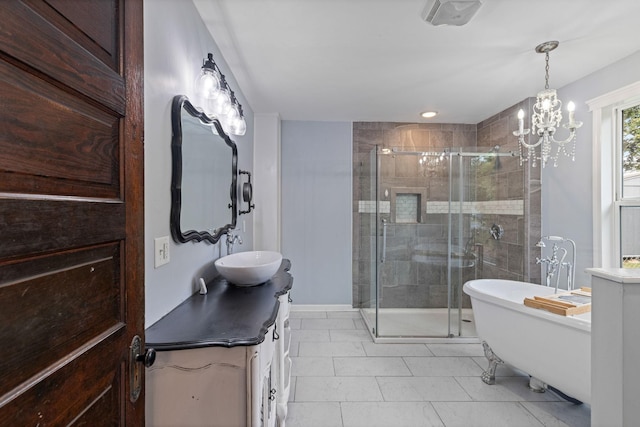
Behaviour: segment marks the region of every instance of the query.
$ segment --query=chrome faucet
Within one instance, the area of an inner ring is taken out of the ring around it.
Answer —
[[[234,235],[230,229],[227,233],[226,241],[227,253],[227,254],[231,254],[233,250],[233,247],[235,243],[242,244],[243,242],[240,236],[238,235]]]
[[[552,251],[552,257],[547,257],[544,259],[536,258],[536,264],[546,264],[546,281],[545,285],[548,287],[550,286],[553,278],[558,272],[558,268],[563,265],[564,258],[566,257],[567,253],[566,249],[562,248],[560,249],[563,253],[559,260],[558,255],[559,250],[558,245],[554,243]],[[560,274],[556,278],[555,288],[556,294],[558,287]]]
[[[568,252],[566,248],[559,248],[555,242],[552,249],[552,256],[541,259],[536,256],[536,264],[546,264],[546,286],[551,286],[553,278],[557,273],[555,281],[555,292],[557,293],[559,282],[561,269],[565,268],[567,272],[567,289],[572,290],[575,285],[575,274],[576,252],[575,242],[570,239],[557,236],[543,236],[535,246],[542,248],[546,247],[544,240],[563,243],[567,242],[571,244],[572,248],[572,262],[565,262]],[[559,252],[561,253],[558,259]]]

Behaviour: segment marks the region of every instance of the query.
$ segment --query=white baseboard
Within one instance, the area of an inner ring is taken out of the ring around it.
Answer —
[[[292,304],[291,311],[358,311],[358,308],[353,308],[351,305],[347,304],[320,305],[317,304]]]

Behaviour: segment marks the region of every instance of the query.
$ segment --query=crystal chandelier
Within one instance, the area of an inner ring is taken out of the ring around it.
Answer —
[[[434,167],[439,165],[444,159],[447,153],[444,151],[442,152],[423,152],[421,153],[418,161],[420,166],[429,168],[430,167]]]
[[[549,52],[558,47],[559,41],[549,41],[539,45],[534,49],[538,53],[544,53],[546,65],[545,70],[545,89],[538,93],[531,118],[531,129],[524,129],[524,112],[521,108],[518,113],[518,130],[512,133],[518,138],[519,143],[520,165],[524,162],[531,161],[532,168],[536,166],[538,159],[544,168],[549,160],[553,160],[553,166],[557,167],[558,159],[561,153],[575,161],[576,129],[582,126],[582,122],[575,121],[574,116],[575,106],[573,102],[567,103],[568,121],[561,126],[570,131],[567,138],[563,140],[556,139],[555,134],[562,120],[562,101],[558,99],[556,89],[549,89]],[[534,137],[534,142],[530,144],[525,141],[525,136],[530,134]]]

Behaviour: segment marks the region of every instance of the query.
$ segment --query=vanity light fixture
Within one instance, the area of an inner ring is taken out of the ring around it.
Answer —
[[[216,97],[220,87],[220,74],[216,64],[213,60],[213,56],[210,52],[207,59],[203,61],[203,65],[199,74],[196,80],[196,88],[201,95],[206,99],[212,99]]]
[[[421,117],[426,118],[431,118],[435,117],[438,113],[435,111],[425,111],[420,114]]]
[[[532,168],[536,166],[537,160],[541,160],[543,168],[549,160],[553,160],[553,166],[557,168],[557,162],[561,153],[575,161],[576,129],[582,126],[582,122],[576,121],[574,117],[575,105],[572,101],[567,104],[568,122],[561,126],[569,130],[569,136],[563,140],[557,140],[554,135],[562,120],[562,102],[557,96],[556,89],[549,89],[549,52],[558,47],[559,41],[549,41],[539,45],[534,49],[538,53],[544,53],[546,65],[545,70],[545,89],[538,93],[531,118],[531,129],[524,129],[524,122],[525,112],[521,109],[518,113],[518,130],[512,133],[518,138],[519,143],[520,165],[524,162],[531,161]],[[525,141],[525,136],[530,135],[538,140],[530,144]]]
[[[196,80],[196,89],[203,98],[205,105],[203,106],[207,114],[215,116],[219,121],[225,131],[235,135],[244,135],[246,132],[246,123],[241,105],[238,101],[219,68],[213,59],[213,55],[208,52],[208,57],[204,60],[198,76]]]

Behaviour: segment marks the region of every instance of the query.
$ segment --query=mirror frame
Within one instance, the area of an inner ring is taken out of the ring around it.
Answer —
[[[225,132],[217,119],[211,118],[202,111],[192,105],[187,96],[183,95],[177,95],[173,98],[171,115],[172,123],[172,139],[171,143],[172,159],[171,204],[170,220],[171,234],[175,241],[182,243],[190,241],[207,241],[214,244],[218,242],[220,237],[236,227],[237,219],[237,205],[238,201],[237,186],[237,167],[238,159],[237,146]],[[231,210],[231,222],[217,228],[213,232],[193,230],[182,231],[180,222],[182,203],[182,145],[183,141],[182,132],[182,112],[183,108],[192,116],[200,120],[205,125],[215,126],[218,134],[231,149],[232,172],[230,190],[230,202],[227,207]]]

